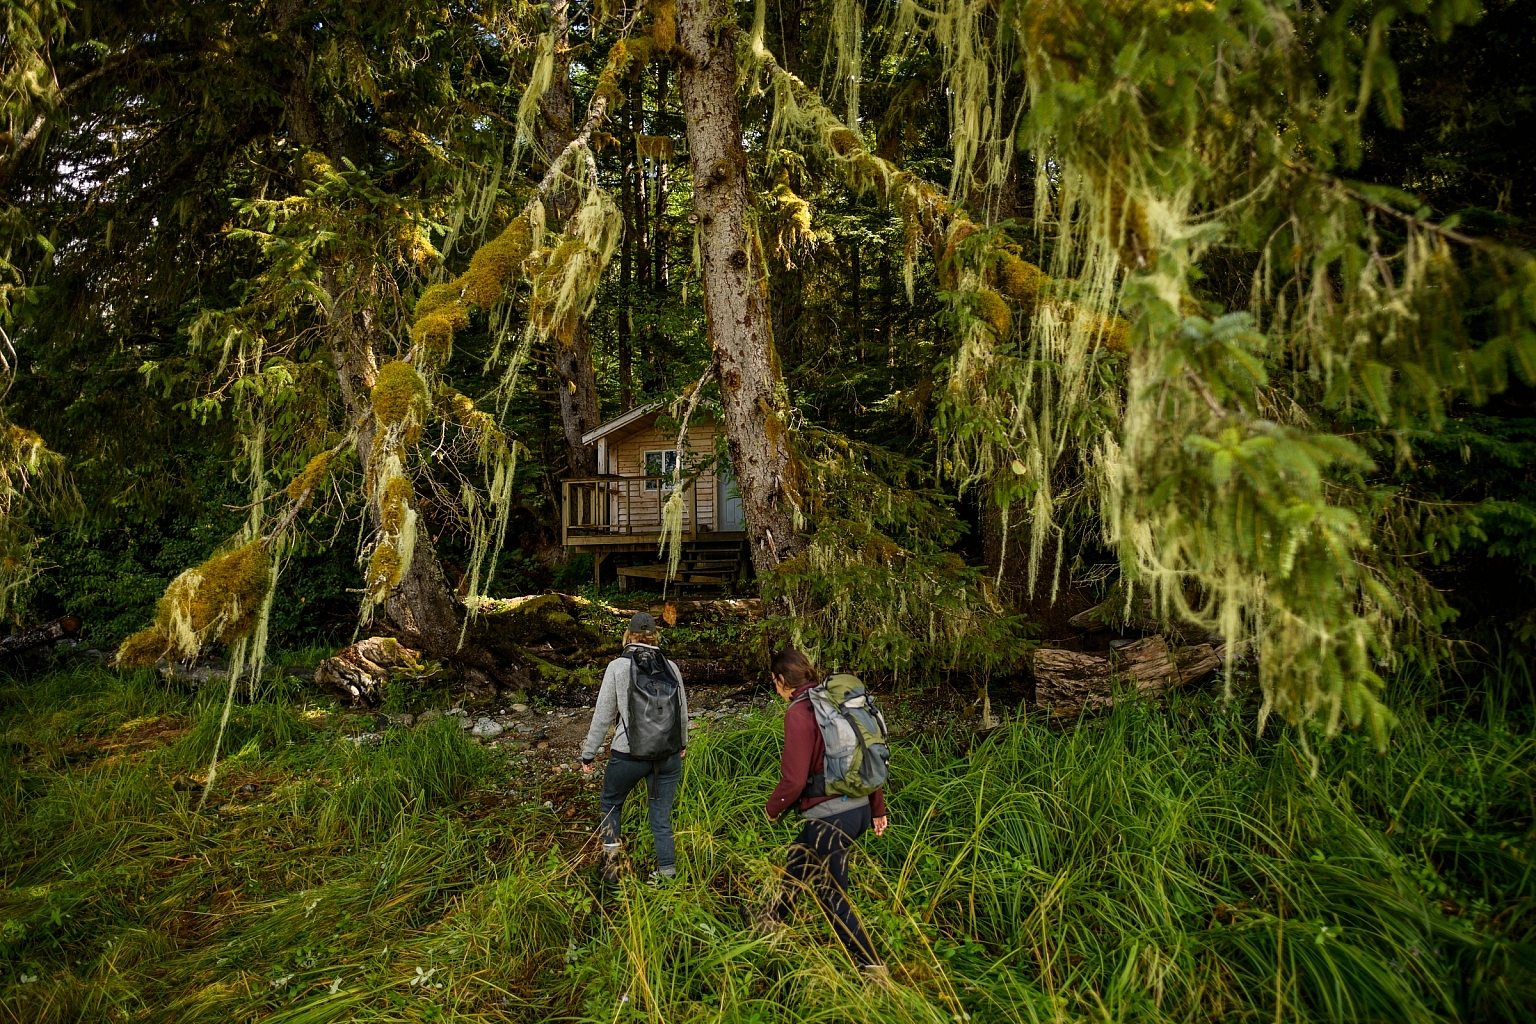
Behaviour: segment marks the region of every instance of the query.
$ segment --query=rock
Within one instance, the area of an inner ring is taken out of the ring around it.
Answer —
[[[392,637],[371,637],[341,650],[334,656],[325,660],[314,672],[314,682],[323,690],[355,706],[377,707],[381,703],[392,671],[419,674],[426,671],[420,660],[420,652],[405,647]]]
[[[514,723],[513,728],[519,735],[528,735],[535,732],[535,727],[531,725],[520,723]]]
[[[457,721],[460,729],[468,731],[473,729],[475,723],[466,717],[459,717]]]
[[[432,721],[442,718],[444,713],[437,709],[426,709],[418,716],[416,716],[415,723],[418,725],[425,725]],[[411,716],[401,716],[405,718]]]
[[[486,717],[481,717],[474,724],[471,731],[476,738],[492,739],[502,734],[504,727],[493,719]]]
[[[537,744],[537,749],[543,750],[550,748],[550,743],[547,741],[542,741]]]
[[[512,705],[511,710],[513,714],[524,714],[528,712],[530,708],[525,704],[520,703]]]
[[[445,712],[446,715],[454,717],[462,717],[467,715],[467,713],[462,707],[454,707]]]
[[[401,713],[388,716],[389,723],[395,727],[408,729],[414,726],[416,722],[416,717],[409,713]]]
[[[359,748],[376,746],[383,741],[383,734],[376,732],[366,732],[356,735],[343,737],[344,741],[352,743]]]

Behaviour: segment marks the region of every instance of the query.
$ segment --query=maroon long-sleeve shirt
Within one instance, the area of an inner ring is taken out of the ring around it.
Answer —
[[[776,820],[784,810],[798,802],[798,809],[803,812],[813,806],[838,797],[814,796],[801,797],[811,773],[824,771],[825,747],[810,700],[799,700],[814,684],[805,684],[795,691],[784,721],[785,743],[781,763],[781,779],[767,801],[767,815]],[[884,817],[886,813],[882,787],[869,796],[872,817]]]

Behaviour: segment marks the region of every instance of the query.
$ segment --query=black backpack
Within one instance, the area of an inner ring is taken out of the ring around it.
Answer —
[[[681,679],[674,676],[668,663],[659,650],[646,646],[632,645],[625,648],[621,656],[630,660],[632,668],[629,692],[626,726],[630,756],[640,760],[661,761],[678,753],[685,747],[686,729],[681,708]]]

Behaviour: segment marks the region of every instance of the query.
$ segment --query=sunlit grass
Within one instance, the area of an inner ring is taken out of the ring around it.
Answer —
[[[504,782],[502,764],[447,723],[391,734],[375,749],[345,743],[343,717],[306,707],[295,687],[234,709],[215,795],[201,814],[194,809],[219,710],[215,697],[171,694],[151,679],[87,670],[0,685],[0,1021],[722,1021],[1348,1021],[1525,1020],[1532,1000],[1536,890],[1529,859],[1536,813],[1528,679],[1517,666],[1497,674],[1481,692],[1495,695],[1470,713],[1399,693],[1404,724],[1385,756],[1349,737],[1324,749],[1318,773],[1286,738],[1254,737],[1251,714],[1204,697],[1121,709],[1068,730],[1020,719],[977,743],[963,731],[898,735],[889,833],[861,840],[854,896],[899,984],[889,993],[863,987],[810,899],[775,937],[744,929],[741,914],[766,900],[792,828],[767,824],[760,806],[777,773],[777,722],[763,718],[691,743],[677,810],[681,880],[661,889],[633,880],[605,895],[585,857],[591,807],[572,819],[533,803],[481,799]]]

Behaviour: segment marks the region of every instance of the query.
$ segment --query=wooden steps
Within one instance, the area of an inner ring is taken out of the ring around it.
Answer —
[[[740,578],[745,567],[746,546],[739,540],[720,540],[698,539],[685,541],[677,572],[670,580],[671,585],[688,586],[730,586]],[[666,562],[651,564],[616,567],[621,591],[630,589],[634,580],[666,581],[668,577]]]

